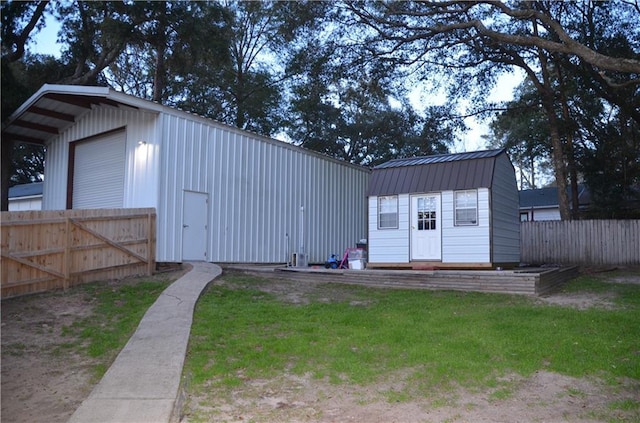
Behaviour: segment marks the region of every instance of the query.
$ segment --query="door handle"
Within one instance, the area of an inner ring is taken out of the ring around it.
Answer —
[[[183,223],[183,228],[188,228],[189,226],[190,225],[184,224]]]

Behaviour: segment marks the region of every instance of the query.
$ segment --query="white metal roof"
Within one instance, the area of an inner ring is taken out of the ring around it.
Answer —
[[[127,107],[150,110],[160,111],[162,106],[152,102],[117,92],[107,87],[60,85],[45,84],[13,113],[2,127],[2,141],[14,141],[38,144],[44,144],[49,139],[57,135],[72,125],[83,115],[96,106]]]

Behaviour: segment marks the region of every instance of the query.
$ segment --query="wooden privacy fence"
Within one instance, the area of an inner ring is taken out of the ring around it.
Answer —
[[[556,221],[522,222],[521,227],[521,262],[541,264],[547,263],[587,265],[640,265],[640,220],[576,220],[574,221]]]
[[[1,212],[1,297],[6,298],[14,296],[72,286],[77,284],[101,280],[115,279],[134,275],[151,274],[155,269],[156,217],[154,208],[133,209],[103,209],[79,210]]]

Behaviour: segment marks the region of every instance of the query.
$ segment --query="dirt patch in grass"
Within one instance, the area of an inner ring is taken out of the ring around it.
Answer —
[[[256,422],[537,422],[559,421],[578,422],[603,421],[639,421],[640,380],[621,381],[617,387],[600,380],[576,379],[548,372],[538,372],[528,378],[511,376],[494,387],[481,393],[453,387],[438,389],[417,399],[406,392],[411,389],[413,371],[408,370],[394,374],[375,384],[364,386],[345,384],[335,384],[306,375],[298,376],[286,373],[272,380],[247,380],[240,386],[223,390],[213,387],[187,399],[183,421]],[[65,292],[37,295],[3,301],[1,331],[2,361],[2,422],[66,422],[97,382],[92,369],[97,365],[109,366],[109,363],[88,357],[76,347],[81,341],[63,333],[65,327],[92,314],[97,303],[81,288]],[[311,301],[351,301],[353,306],[365,305],[347,289],[320,284],[273,280],[252,287],[271,292],[294,304],[305,304]],[[540,300],[568,306],[600,306],[611,300],[603,296],[583,297],[581,293],[567,293],[557,292]],[[137,281],[130,279],[108,283],[115,287]],[[613,277],[640,279],[640,273]]]
[[[635,421],[640,417],[638,410],[612,410],[610,404],[615,403],[623,404],[633,399],[639,390],[638,382],[629,381],[627,385],[614,387],[597,380],[578,379],[542,371],[528,378],[512,377],[503,380],[499,386],[481,392],[458,388],[448,388],[437,390],[419,398],[407,399],[403,390],[415,382],[407,380],[408,372],[393,375],[387,380],[366,386],[338,385],[315,379],[308,375],[302,377],[286,374],[271,380],[249,380],[240,387],[232,390],[212,390],[189,399],[190,406],[182,419],[182,423],[196,421],[240,423],[245,422],[349,422],[376,423],[470,422],[503,423],[522,422],[566,422]]]
[[[600,308],[611,309],[615,308],[615,293],[603,291],[597,292],[590,291],[578,292],[567,292],[560,290],[539,298],[539,302],[549,304],[572,307],[580,309],[586,309],[594,307]],[[599,269],[583,269],[583,274],[590,275],[595,279],[603,282],[615,284],[625,284],[640,285],[640,268],[632,268],[630,269],[613,269],[606,271]]]
[[[99,380],[95,375],[95,366],[108,367],[113,357],[91,358],[80,348],[83,341],[64,329],[92,315],[97,304],[96,299],[81,287],[76,287],[65,292],[59,291],[4,300],[1,305],[1,416],[3,422],[45,423],[66,422]],[[151,278],[131,278],[103,283],[108,288],[116,289],[121,286],[135,284],[142,280],[178,278],[184,271],[159,274]]]

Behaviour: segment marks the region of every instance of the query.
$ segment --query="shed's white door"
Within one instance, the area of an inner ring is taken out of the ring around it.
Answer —
[[[184,191],[183,218],[183,241],[182,256],[183,260],[192,260],[201,261],[207,259],[207,231],[208,199],[208,194],[204,193],[188,191]]]
[[[430,195],[411,196],[411,260],[441,260],[441,217],[440,194],[428,194]]]

